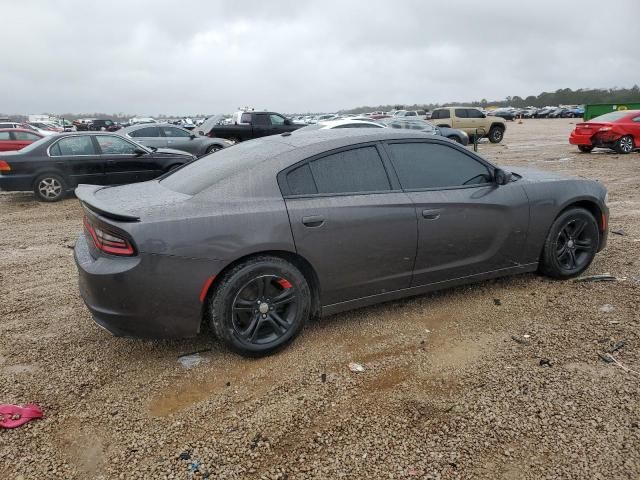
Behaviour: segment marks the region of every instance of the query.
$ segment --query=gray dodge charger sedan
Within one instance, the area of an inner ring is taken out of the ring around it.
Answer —
[[[297,335],[309,318],[485,279],[538,270],[552,278],[565,279],[582,273],[606,243],[608,214],[606,189],[598,182],[521,168],[509,173],[452,141],[409,131],[386,129],[344,129],[272,136],[243,143],[202,158],[153,181],[117,187],[80,185],[75,192],[85,211],[84,230],[75,247],[81,294],[97,323],[116,335],[160,338],[196,335],[205,323],[230,348],[244,355],[263,355],[283,347]]]

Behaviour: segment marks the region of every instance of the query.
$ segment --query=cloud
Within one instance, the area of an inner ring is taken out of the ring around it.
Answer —
[[[455,99],[497,99],[512,95],[524,96],[562,88],[630,86],[636,83],[640,64],[640,31],[602,19],[602,3],[593,0],[516,2],[486,0],[482,2],[405,0],[401,1],[361,0],[209,2],[123,1],[104,2],[40,1],[5,3],[2,16],[13,21],[3,24],[3,38],[11,40],[10,48],[5,48],[0,76],[0,110],[8,113],[71,112],[126,112],[132,114],[226,113],[243,104],[285,112],[328,111],[368,104],[444,102]],[[614,18],[631,18],[640,12],[640,3],[634,0],[617,0],[608,7],[622,14]]]

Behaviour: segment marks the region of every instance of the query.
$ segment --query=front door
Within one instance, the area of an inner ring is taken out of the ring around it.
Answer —
[[[403,188],[415,205],[418,222],[418,249],[412,286],[424,285],[517,266],[523,262],[529,218],[528,200],[521,186],[516,181],[500,187],[493,182],[493,167],[489,165],[463,148],[438,142],[418,142],[412,140],[387,144],[393,165]]]
[[[372,144],[363,147],[343,149],[324,156],[315,157],[286,171],[278,177],[285,199],[297,251],[315,266],[321,286],[321,299],[324,306],[409,287],[416,250],[417,234],[415,211],[410,199],[391,182],[377,146]]]
[[[176,149],[198,155],[198,142],[194,142],[190,131],[174,126],[164,125],[159,127],[163,134],[166,140],[168,148]]]
[[[96,135],[96,141],[99,148],[99,152],[105,163],[105,178],[106,184],[111,185],[124,184],[149,180],[155,178],[160,174],[159,167],[151,154],[139,152],[140,147],[120,136],[115,135]]]
[[[148,147],[157,148],[167,148],[167,139],[162,134],[159,127],[155,125],[150,125],[130,131],[128,135],[136,141]]]

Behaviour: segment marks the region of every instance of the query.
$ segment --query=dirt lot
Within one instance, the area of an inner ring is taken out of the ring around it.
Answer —
[[[81,211],[75,198],[51,205],[37,203],[30,194],[0,194],[0,403],[40,403],[47,417],[15,430],[0,431],[0,479],[96,478],[357,479],[400,478],[640,478],[640,376],[598,357],[617,341],[625,342],[613,355],[623,365],[640,373],[640,153],[623,156],[606,152],[584,155],[566,143],[572,120],[526,120],[521,124],[510,122],[503,145],[481,144],[480,152],[502,165],[524,165],[585,176],[603,181],[610,190],[611,229],[623,229],[625,235],[611,235],[608,247],[587,271],[591,274],[609,272],[622,280],[597,283],[555,282],[532,274],[465,287],[334,316],[309,325],[298,340],[284,352],[266,359],[248,360],[226,352],[209,337],[169,342],[154,342],[115,338],[94,325],[78,294],[71,247],[81,227]],[[187,370],[178,361],[179,355],[200,350],[203,362]],[[350,373],[347,364],[356,361],[367,367],[364,373]]]

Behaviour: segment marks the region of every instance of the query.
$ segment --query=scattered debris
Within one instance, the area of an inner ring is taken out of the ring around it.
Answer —
[[[613,363],[613,358],[608,354],[598,353],[598,355],[604,362],[609,363]]]
[[[356,373],[360,373],[365,371],[365,367],[359,363],[351,362],[348,366],[351,371]]]
[[[5,428],[10,429],[19,427],[27,423],[32,420],[43,418],[43,413],[41,408],[35,404],[29,404],[23,407],[17,405],[7,404],[2,404],[0,407],[0,428]]]
[[[630,369],[622,364],[614,357],[611,354],[607,353],[608,354],[604,354],[610,359],[610,361],[614,363],[628,373],[632,373],[636,375],[640,376],[640,372]]]
[[[582,277],[577,278],[573,280],[575,283],[584,282],[598,282],[611,281],[615,281],[622,280],[608,273],[604,273],[606,274],[601,274]]]
[[[539,365],[542,367],[551,367],[552,365],[551,361],[549,359],[545,358],[541,358],[539,362]]]
[[[181,452],[178,458],[181,460],[187,460],[191,459],[191,454],[189,450]]]
[[[202,353],[204,353],[212,351],[212,349],[211,348],[208,348],[200,350],[191,352],[190,352],[178,355],[178,358],[190,356]]]
[[[493,299],[494,305],[498,306],[502,305],[502,303],[500,299],[495,298]]]
[[[205,360],[201,357],[199,353],[194,354],[190,354],[178,357],[178,362],[185,368],[189,369],[197,366]]]
[[[225,383],[226,387],[230,387],[231,386],[231,382],[229,381]]]
[[[627,344],[624,340],[621,340],[614,343],[612,343],[607,351],[608,354],[614,353],[622,348]]]
[[[530,342],[527,335],[526,339],[524,336],[522,337],[516,335],[512,335],[511,338],[516,342],[523,345],[530,345]]]
[[[194,460],[189,464],[188,471],[192,473],[198,472],[201,464],[201,462],[197,460]]]
[[[322,373],[321,376],[321,381],[322,383],[326,383],[327,377],[326,373]]]
[[[609,231],[613,234],[614,234],[622,236],[626,236],[626,231],[623,229],[619,229],[613,230],[613,229]]]
[[[605,304],[601,306],[599,310],[604,313],[609,313],[616,309],[616,308],[609,304]]]

